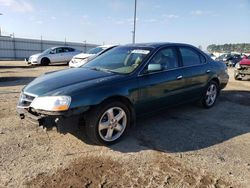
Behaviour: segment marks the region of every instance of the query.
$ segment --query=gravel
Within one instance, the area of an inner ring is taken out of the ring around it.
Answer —
[[[16,106],[21,88],[37,76],[46,72],[68,68],[64,66],[28,67],[22,62],[0,61],[0,68],[0,187],[249,187],[250,181],[250,81],[233,81],[233,69],[229,69],[230,81],[226,89],[222,91],[220,98],[212,109],[203,109],[193,104],[184,105],[165,110],[149,116],[137,119],[137,126],[130,131],[119,143],[110,147],[95,146],[86,144],[82,130],[75,134],[60,135],[54,130],[45,132],[25,120],[21,121],[16,113]]]

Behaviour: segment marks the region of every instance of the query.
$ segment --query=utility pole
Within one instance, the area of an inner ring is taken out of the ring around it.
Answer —
[[[133,34],[133,38],[132,41],[134,45],[135,42],[136,28],[136,20],[137,6],[137,0],[135,0],[134,11],[134,28],[132,32]]]
[[[16,59],[17,58],[16,49],[15,34],[13,32],[12,37],[13,45],[14,59]]]
[[[84,42],[84,53],[88,52],[87,51],[87,40],[82,41]]]
[[[43,52],[43,38],[41,34],[41,52]]]
[[[0,25],[0,36],[2,36],[2,32],[1,27]],[[0,13],[0,16],[4,14]]]

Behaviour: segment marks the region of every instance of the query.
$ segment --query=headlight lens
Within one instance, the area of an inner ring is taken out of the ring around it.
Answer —
[[[236,69],[240,69],[241,68],[240,63],[237,63],[235,66]]]
[[[31,104],[31,107],[38,110],[55,111],[64,111],[68,110],[71,102],[71,97],[67,96],[51,96],[47,97],[39,97],[35,98]]]

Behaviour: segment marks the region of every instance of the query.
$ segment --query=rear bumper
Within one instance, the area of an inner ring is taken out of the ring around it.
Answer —
[[[37,111],[33,109],[27,108],[17,108],[17,112],[19,115],[21,119],[26,119],[30,122],[37,125],[47,129],[48,130],[53,129],[51,128],[56,127],[57,131],[64,134],[76,131],[83,121],[84,117],[83,118],[83,113],[89,109],[87,108],[77,109],[69,111],[63,112],[59,112],[55,113],[53,112]]]

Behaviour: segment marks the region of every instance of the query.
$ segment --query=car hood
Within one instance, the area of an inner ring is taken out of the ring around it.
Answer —
[[[37,78],[30,83],[24,88],[24,92],[39,96],[42,96],[47,94],[50,93],[50,95],[55,95],[62,90],[63,91],[65,87],[76,85],[83,85],[85,84],[92,85],[101,81],[108,78],[117,76],[114,73],[98,71],[84,68],[74,68],[72,69],[68,69],[54,72],[46,73]],[[53,91],[57,91],[57,92],[53,94]]]
[[[73,59],[84,59],[89,57],[93,55],[94,54],[91,54],[81,53],[73,57]]]
[[[240,61],[240,65],[249,65],[250,67],[250,59],[244,59]]]
[[[35,54],[29,57],[33,58],[37,58],[43,53],[38,53],[36,54]]]

